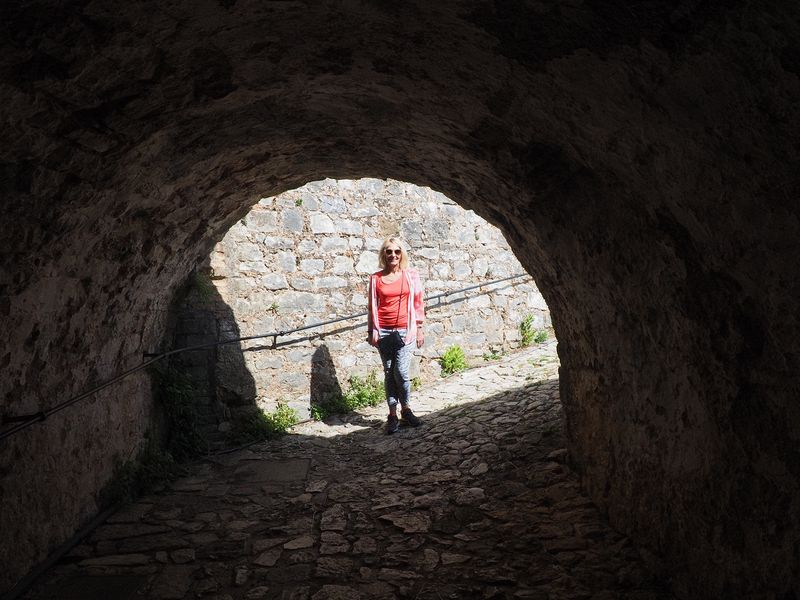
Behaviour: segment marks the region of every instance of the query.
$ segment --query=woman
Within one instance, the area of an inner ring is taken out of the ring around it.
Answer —
[[[401,404],[401,416],[406,425],[419,426],[421,421],[413,414],[410,405],[411,382],[409,376],[409,369],[414,344],[418,348],[422,347],[424,340],[422,329],[424,314],[422,287],[418,273],[408,268],[409,261],[406,251],[398,238],[390,237],[382,243],[379,256],[381,270],[371,275],[369,283],[368,326],[368,342],[379,349],[384,369],[385,392],[389,409],[386,432],[392,434],[398,430],[397,403]]]

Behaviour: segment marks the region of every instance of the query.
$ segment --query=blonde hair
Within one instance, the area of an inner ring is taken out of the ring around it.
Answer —
[[[408,254],[405,246],[399,237],[387,237],[382,244],[379,253],[378,261],[380,269],[385,269],[387,266],[385,251],[388,245],[393,244],[397,245],[401,249],[400,262],[400,268],[404,270],[408,268],[409,262]]]

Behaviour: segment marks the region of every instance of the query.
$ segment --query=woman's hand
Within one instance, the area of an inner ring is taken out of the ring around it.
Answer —
[[[371,345],[375,347],[379,345],[380,338],[378,332],[377,334],[377,330],[372,332],[368,333],[367,342]]]
[[[424,344],[424,336],[421,331],[418,331],[416,341],[416,345],[418,349],[422,347]]]

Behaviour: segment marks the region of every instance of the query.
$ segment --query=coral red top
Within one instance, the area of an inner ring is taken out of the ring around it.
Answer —
[[[403,296],[408,295],[404,304],[400,306],[402,315],[404,306],[408,308],[405,318],[407,325],[406,334],[404,340],[406,344],[417,338],[418,325],[423,323],[425,315],[423,296],[423,287],[417,271],[411,269],[403,270],[401,279],[406,283],[398,285],[403,288]],[[368,314],[368,329],[371,343],[376,346],[379,342],[379,328],[387,329],[392,327],[382,321],[378,311],[380,305],[377,290],[382,278],[382,270],[371,274],[369,281]],[[394,305],[394,311],[391,315],[391,321],[395,323],[398,305]]]
[[[390,284],[384,283],[379,275],[376,279],[376,288],[378,304],[378,319],[381,327],[385,329],[406,328],[408,324],[408,304],[411,291],[405,276],[401,274],[396,281]]]

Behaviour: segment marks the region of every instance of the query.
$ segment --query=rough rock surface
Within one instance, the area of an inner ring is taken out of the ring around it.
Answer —
[[[530,276],[490,285],[479,285],[525,273],[498,229],[435,191],[407,183],[366,178],[354,181],[321,180],[270,198],[263,198],[216,244],[207,267],[198,269],[177,308],[175,348],[294,329],[366,312],[368,276],[377,270],[381,242],[390,235],[400,235],[408,247],[411,267],[419,272],[426,301],[425,347],[413,353],[411,377],[439,378],[441,370],[439,358],[453,344],[460,346],[470,362],[481,362],[484,354],[501,353],[520,346],[520,324],[529,316],[531,332],[547,329],[552,325],[546,304]],[[178,357],[198,389],[223,417],[227,406],[255,403],[266,411],[274,411],[279,401],[287,404],[307,419],[311,402],[319,405],[347,390],[349,376],[381,371],[381,363],[373,347],[366,342],[366,316],[274,338],[266,337],[185,354]],[[314,227],[323,218],[329,227]]]
[[[645,565],[629,539],[612,530],[579,488],[578,476],[565,465],[554,342],[427,386],[415,397],[415,406],[425,422],[418,428],[404,427],[392,437],[383,433],[385,406],[350,415],[344,420],[304,424],[281,440],[198,462],[187,476],[192,493],[178,480],[170,491],[140,499],[97,530],[28,595],[28,600],[46,600],[54,590],[68,589],[76,579],[141,575],[134,592],[151,599],[210,598],[375,599],[413,598],[516,599],[528,598],[666,600],[673,597]],[[297,463],[302,457],[311,463],[291,480],[255,481],[241,476],[242,467],[283,460]],[[126,545],[156,538],[146,554],[120,554]],[[98,583],[96,595],[83,595],[84,600],[108,597]],[[478,464],[491,464],[489,469],[473,475]],[[227,495],[215,493],[220,486],[228,487]],[[153,536],[152,528],[170,533]]]
[[[652,2],[424,2],[260,3],[247,1],[93,2],[43,0],[2,5],[6,41],[0,57],[0,179],[4,201],[0,264],[0,391],[4,414],[32,413],[134,364],[158,345],[168,304],[177,285],[261,194],[275,194],[321,178],[387,177],[430,186],[501,227],[548,302],[560,345],[561,382],[568,446],[585,488],[616,526],[687,573],[683,594],[797,596],[800,505],[798,259],[799,19],[797,2]],[[132,457],[151,416],[148,382],[141,376],[1,444],[3,550],[0,588],[6,589],[95,512],[97,491],[111,474],[114,456]]]

